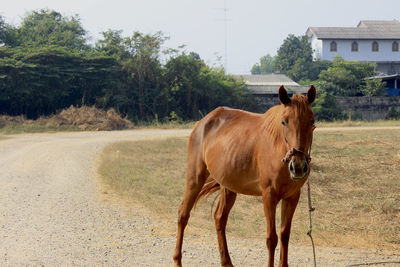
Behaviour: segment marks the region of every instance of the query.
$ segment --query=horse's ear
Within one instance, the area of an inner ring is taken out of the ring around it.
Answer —
[[[289,97],[287,92],[283,85],[279,88],[279,99],[281,103],[285,105],[289,104],[291,100],[290,97]]]
[[[307,93],[307,99],[310,105],[311,104],[314,102],[316,95],[316,90],[314,86],[312,85],[311,85]]]

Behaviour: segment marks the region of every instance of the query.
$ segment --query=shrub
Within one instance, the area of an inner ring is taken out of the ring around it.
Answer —
[[[330,121],[346,119],[346,114],[339,109],[336,105],[335,96],[332,95],[326,92],[324,92],[318,97],[314,103],[313,108],[314,115],[317,120],[322,121]]]
[[[390,110],[388,112],[385,117],[385,119],[400,119],[400,112],[398,111],[392,106]]]

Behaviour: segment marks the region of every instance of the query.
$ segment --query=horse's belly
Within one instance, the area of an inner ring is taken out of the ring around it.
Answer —
[[[261,191],[260,187],[259,178],[255,176],[235,175],[231,175],[227,176],[218,176],[220,177],[213,176],[216,181],[221,185],[234,192],[247,195],[255,195],[257,196],[261,195]]]

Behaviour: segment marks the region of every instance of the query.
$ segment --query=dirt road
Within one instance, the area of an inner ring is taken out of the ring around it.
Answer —
[[[189,134],[189,130],[137,130],[117,132],[94,132],[16,135],[0,142],[0,266],[172,266],[172,254],[175,242],[174,237],[158,237],[153,229],[159,222],[148,218],[144,209],[115,204],[114,201],[102,201],[102,191],[96,179],[96,158],[104,146],[111,142],[126,140],[137,140],[175,136],[185,136]],[[389,255],[383,251],[362,251],[351,249],[325,248],[317,248],[318,266],[343,266],[360,262],[383,261],[400,261],[400,256]],[[207,236],[186,236],[184,246],[183,263],[187,266],[218,266],[219,259],[214,232]],[[264,233],[260,233],[260,238],[256,240],[229,239],[233,260],[236,266],[265,266],[266,256]],[[291,266],[312,266],[311,258],[312,254],[311,248],[291,244],[290,257]],[[399,266],[398,263],[378,266]]]

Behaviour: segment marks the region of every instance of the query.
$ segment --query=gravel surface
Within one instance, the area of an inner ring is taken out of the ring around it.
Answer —
[[[96,159],[103,147],[111,142],[126,140],[139,140],[175,136],[187,136],[191,130],[136,130],[115,132],[93,132],[15,135],[10,139],[0,141],[0,186],[2,190],[0,197],[0,266],[173,266],[172,255],[175,243],[175,237],[161,237],[156,235],[155,228],[160,226],[160,222],[148,216],[145,208],[128,206],[103,195],[102,190],[96,178]],[[383,261],[400,261],[400,253],[390,253],[378,250],[374,251],[336,248],[317,248],[318,266],[344,266],[357,263]],[[219,266],[219,258],[215,233],[205,235],[186,235],[184,243],[183,262],[185,266]],[[233,262],[238,266],[265,266],[266,260],[265,233],[260,233],[260,239],[236,239],[228,237]],[[290,266],[312,266],[312,251],[310,246],[305,247],[291,244],[289,259]],[[394,263],[368,266],[400,266]]]

